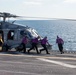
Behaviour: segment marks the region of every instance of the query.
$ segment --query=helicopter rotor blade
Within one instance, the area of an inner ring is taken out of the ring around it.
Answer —
[[[5,18],[15,17],[13,18],[20,17],[9,13],[3,12],[4,13],[0,12],[0,17],[7,17]]]
[[[26,16],[19,16],[15,15],[5,12],[0,12],[0,17],[11,18],[22,18],[26,19],[24,18],[31,19],[37,19],[41,20],[39,19],[46,20],[59,20],[72,21],[76,21],[76,19],[71,19],[59,18],[55,18],[43,17],[38,17]]]
[[[36,19],[40,19],[51,20],[61,20],[72,21],[76,21],[76,19],[71,19],[59,18],[55,18],[43,17],[37,17],[25,16],[18,16],[21,18],[27,18]]]

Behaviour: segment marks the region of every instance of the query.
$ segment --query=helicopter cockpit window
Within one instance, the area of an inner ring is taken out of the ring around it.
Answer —
[[[8,33],[8,35],[7,39],[10,40],[14,40],[14,30],[10,30]]]
[[[27,35],[27,33],[23,30],[21,30],[20,33],[22,36],[25,35]]]
[[[33,36],[38,36],[38,34],[36,30],[32,29],[31,32]]]
[[[23,35],[24,33],[23,29],[21,32],[20,30],[20,34]]]
[[[27,35],[26,31],[24,30],[20,30],[20,38],[21,38],[26,35]]]

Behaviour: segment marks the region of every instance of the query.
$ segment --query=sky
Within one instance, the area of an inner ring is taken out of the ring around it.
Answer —
[[[0,12],[6,12],[20,16],[24,16],[35,17],[39,17],[54,18],[59,18],[72,19],[76,19],[76,0],[0,0]]]

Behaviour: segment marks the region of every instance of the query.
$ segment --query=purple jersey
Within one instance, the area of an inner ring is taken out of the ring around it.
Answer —
[[[35,38],[33,39],[32,40],[33,43],[38,43],[38,38]]]
[[[56,43],[61,44],[65,43],[64,42],[61,38],[57,38],[56,41]]]
[[[45,38],[41,40],[41,44],[45,44],[49,41]]]
[[[22,40],[22,43],[26,44],[28,41],[28,40],[25,36]]]

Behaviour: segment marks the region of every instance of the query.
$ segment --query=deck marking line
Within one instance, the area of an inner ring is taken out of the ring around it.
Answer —
[[[23,72],[19,71],[21,72],[17,71],[12,71],[4,70],[0,70],[0,72],[10,73],[17,74],[22,74],[20,75],[24,74],[27,75],[25,74],[34,75],[41,75],[39,74],[27,72]]]
[[[36,58],[39,60],[47,62],[52,63],[59,65],[70,68],[76,68],[76,65],[67,64],[62,62],[51,60],[46,59],[42,58]]]

